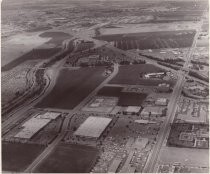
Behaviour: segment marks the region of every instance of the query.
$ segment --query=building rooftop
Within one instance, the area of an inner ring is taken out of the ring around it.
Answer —
[[[28,139],[32,138],[32,136],[42,129],[45,126],[52,120],[48,119],[41,119],[33,117],[22,125],[23,129],[13,137],[19,138]]]
[[[139,106],[128,106],[125,111],[129,113],[138,113],[140,111],[141,107]]]
[[[87,118],[80,126],[75,132],[74,135],[88,137],[98,138],[109,124],[110,123],[112,119],[103,117],[95,117],[91,116]]]

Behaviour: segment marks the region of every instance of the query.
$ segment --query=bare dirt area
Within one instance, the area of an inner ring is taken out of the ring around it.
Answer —
[[[26,53],[35,48],[49,41],[52,38],[43,38],[39,36],[40,34],[40,32],[35,32],[37,33],[26,33],[18,34],[4,40],[2,40],[2,45],[1,50],[2,48],[1,59],[1,67],[2,67]]]
[[[209,163],[208,160],[209,162],[208,150],[206,149],[196,149],[184,148],[168,147],[164,147],[161,151],[160,163],[173,163],[178,162],[184,165],[193,166],[208,167]]]
[[[182,22],[164,23],[155,23],[137,24],[130,24],[116,25],[115,27],[111,28],[101,28],[100,31],[102,35],[117,34],[131,33],[148,32],[165,31],[183,30],[196,29],[198,24],[196,23],[198,22],[193,22],[189,21],[185,22],[180,21]]]

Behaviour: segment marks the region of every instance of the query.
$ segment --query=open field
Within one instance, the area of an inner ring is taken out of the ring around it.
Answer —
[[[171,164],[179,162],[180,163],[183,165],[201,167],[209,167],[209,159],[208,150],[206,149],[195,149],[185,148],[169,147],[165,146],[161,151],[160,162],[158,162],[164,164],[164,163],[168,164],[171,163]]]
[[[111,27],[107,27],[107,26],[101,28],[100,31],[101,35],[121,34],[130,33],[149,32],[154,32],[165,31],[184,30],[195,29],[197,28],[197,24],[196,22],[188,21],[181,21],[177,22],[173,22],[173,24],[169,23],[147,23],[137,24],[139,23],[133,24],[126,24],[112,25]]]
[[[95,162],[98,154],[98,150],[92,147],[76,145],[70,145],[60,144],[47,158],[36,170],[35,172],[44,173],[88,173],[92,167],[92,166]]]
[[[46,49],[34,49],[27,53],[12,61],[6,65],[2,67],[2,71],[6,71],[10,70],[15,67],[28,60],[36,60],[40,59],[41,60],[49,58],[57,53],[62,49],[59,48],[50,48]]]
[[[146,99],[147,95],[148,94],[143,93],[139,94],[130,92],[123,92],[120,97],[119,100],[118,105],[121,106],[140,106],[145,99]]]
[[[98,91],[97,95],[105,96],[118,97],[119,97],[123,88],[121,87],[112,87],[106,86],[104,87]]]
[[[96,39],[103,40],[110,42],[115,46],[118,48],[125,50],[134,49],[151,49],[170,48],[174,48],[189,47],[192,45],[194,34],[195,36],[195,30],[182,30],[178,31],[174,31],[148,32],[138,33],[128,34],[124,33],[124,34],[103,35],[96,37]]]
[[[77,70],[75,70],[63,69],[60,73],[55,86],[49,95],[44,98],[37,106],[43,108],[48,107],[64,109],[72,109],[77,105],[92,91],[106,78],[103,75],[103,73],[105,68],[103,67],[97,67],[95,68],[81,68]]]
[[[66,33],[60,32],[43,32],[45,33],[37,32],[33,33],[31,33],[21,34],[15,35],[8,39],[2,41],[2,71],[6,71],[11,69],[16,66],[24,62],[24,61],[36,59],[44,59],[48,58],[57,53],[61,50],[62,42],[66,39],[70,39],[72,36]]]
[[[51,39],[49,38],[43,38],[39,36],[40,32],[38,33],[30,33],[18,34],[10,37],[6,39],[2,39],[2,43],[1,50],[2,48],[1,59],[1,65],[2,67],[11,62],[15,60],[19,57],[21,57],[28,52],[29,52],[33,49],[49,41]]]
[[[8,171],[23,172],[26,167],[44,150],[44,146],[39,145],[35,144],[29,144],[11,143],[4,143],[3,141],[2,146],[2,167],[3,171]]]
[[[45,38],[50,38],[52,39],[48,41],[47,44],[53,44],[57,46],[61,46],[62,42],[66,39],[70,39],[72,36],[67,33],[62,32],[58,31],[52,31],[50,32],[45,32],[39,35],[40,37]]]
[[[157,72],[161,72],[165,71],[161,69],[150,64],[145,64],[141,65],[136,65],[120,66],[117,76],[110,81],[111,84],[120,84],[137,85],[154,86],[156,86],[161,83],[166,82],[171,84],[172,86],[174,83],[173,81],[169,81],[157,79],[143,79],[139,77],[141,72],[142,73],[145,72],[150,73]]]

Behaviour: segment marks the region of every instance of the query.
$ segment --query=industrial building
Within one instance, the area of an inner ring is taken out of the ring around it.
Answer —
[[[159,92],[169,92],[170,90],[170,85],[166,83],[162,83],[158,85],[157,90]]]
[[[140,112],[141,108],[140,106],[130,106],[126,107],[126,108],[123,113],[125,114],[129,114],[127,115],[132,114],[138,114]]]
[[[75,132],[74,135],[76,136],[89,138],[98,139],[106,128],[110,123],[112,120],[113,119],[102,117],[96,117],[90,116],[85,120]]]
[[[28,140],[30,139],[42,129],[49,123],[57,118],[61,115],[60,113],[48,112],[44,114],[37,114],[27,121],[20,127],[23,129],[14,136],[16,138],[26,139]]]
[[[163,78],[165,76],[166,72],[160,72],[158,73],[149,73],[144,75],[145,78]]]
[[[165,98],[158,98],[155,102],[156,105],[163,106],[167,106],[168,102],[169,101]]]
[[[146,107],[142,110],[141,115],[143,117],[147,117],[148,119],[149,116],[154,117],[163,116],[163,112],[164,108],[158,107],[148,106],[150,107]]]

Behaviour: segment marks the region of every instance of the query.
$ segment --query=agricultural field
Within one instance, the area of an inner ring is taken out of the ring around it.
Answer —
[[[118,74],[110,81],[110,84],[121,84],[136,85],[155,86],[156,86],[161,83],[165,83],[166,82],[172,84],[170,85],[174,85],[175,81],[171,80],[165,81],[167,80],[155,79],[146,79],[140,78],[140,73],[150,73],[157,72],[161,72],[165,71],[163,70],[162,69],[150,64],[145,64],[143,65],[136,65],[120,66]]]
[[[72,109],[81,102],[84,98],[88,96],[88,94],[94,90],[105,78],[103,75],[105,68],[103,67],[97,67],[95,68],[82,68],[75,70],[63,69],[60,73],[55,86],[49,95],[44,98],[41,102],[37,104],[37,107],[46,108],[52,107],[53,108],[68,109]]]
[[[176,61],[180,60],[182,62],[186,61],[184,59],[186,55],[189,50],[188,48],[177,48],[175,49],[156,49],[150,50],[152,49],[146,50],[139,50],[138,53],[140,53],[142,55],[151,56],[157,58],[161,60],[178,60]]]
[[[192,44],[195,33],[195,30],[181,30],[179,31],[150,32],[138,33],[126,34],[122,34],[104,35],[96,37],[96,39],[102,40],[110,42],[116,47],[124,50],[135,49],[141,49],[139,50],[148,49],[152,49],[171,48],[175,48],[190,47]]]
[[[26,169],[28,165],[30,165],[37,156],[44,150],[45,146],[40,145],[36,144],[29,144],[13,143],[9,143],[3,142],[2,145],[2,169],[5,171],[9,171],[22,172]]]
[[[59,144],[56,148],[46,159],[34,172],[43,173],[89,173],[96,160],[98,155],[98,151],[96,148],[92,147],[78,145],[60,144]]]

